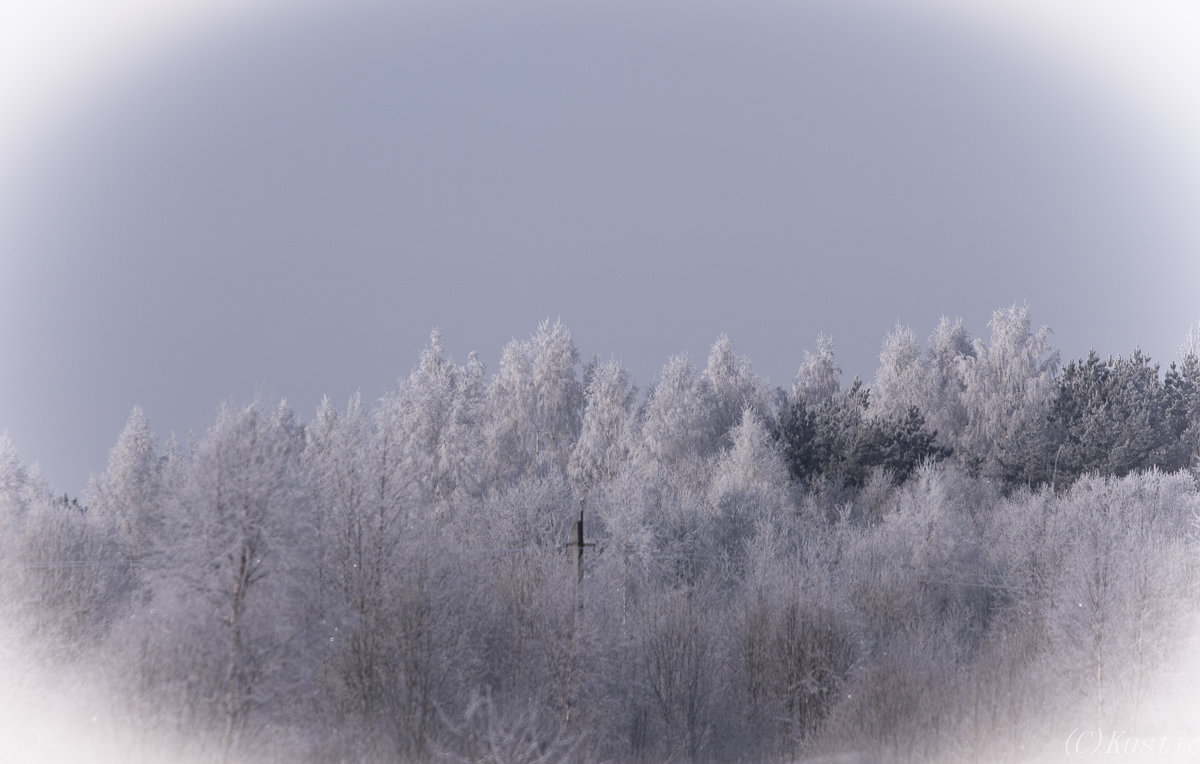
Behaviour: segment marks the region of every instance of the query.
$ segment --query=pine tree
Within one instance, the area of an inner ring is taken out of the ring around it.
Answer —
[[[1172,364],[1172,373],[1168,373],[1167,386],[1167,403],[1170,425],[1177,438],[1176,462],[1178,466],[1187,467],[1200,471],[1200,321],[1189,330],[1180,348],[1180,356],[1177,364]]]
[[[1093,350],[1085,360],[1069,362],[1060,377],[1058,390],[1047,416],[1054,435],[1042,451],[1044,460],[1053,458],[1055,486],[1067,485],[1086,472],[1120,476],[1151,467],[1171,468],[1178,459],[1178,437],[1174,429],[1168,393],[1159,377],[1159,369],[1138,349],[1129,358],[1111,357],[1103,362]]]

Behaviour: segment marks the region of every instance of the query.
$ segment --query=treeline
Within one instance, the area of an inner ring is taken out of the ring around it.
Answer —
[[[308,422],[284,406],[223,406],[210,430],[186,443],[160,443],[137,408],[82,502],[55,496],[0,438],[0,525],[5,603],[38,659],[93,677],[109,699],[91,721],[111,729],[112,758],[352,761],[777,760],[852,751],[869,760],[1058,760],[1073,729],[1137,728],[1171,686],[1163,662],[1177,654],[1195,611],[1197,490],[1195,468],[1200,446],[1200,366],[1194,341],[1164,374],[1141,354],[1060,364],[1043,330],[1033,330],[1026,308],[997,311],[988,342],[970,340],[961,323],[942,320],[924,349],[910,329],[887,336],[874,383],[843,383],[828,339],[805,356],[790,391],[771,390],[722,336],[700,370],[685,356],[672,358],[643,397],[618,363],[582,360],[565,326],[544,322],[528,340],[510,342],[491,378],[474,355],[462,366],[447,359],[436,331],[412,373],[378,402],[323,403]],[[583,514],[582,582],[575,578],[574,523]]]
[[[902,482],[921,461],[950,457],[973,476],[985,478],[1007,492],[1018,486],[1062,488],[1086,473],[1120,476],[1153,468],[1171,472],[1191,467],[1200,451],[1200,346],[1194,332],[1184,346],[1182,357],[1164,372],[1137,348],[1130,356],[1102,359],[1094,352],[1061,368],[1058,353],[1048,345],[1048,329],[1032,330],[1027,308],[1013,307],[993,314],[989,342],[971,341],[960,321],[941,320],[924,351],[911,328],[899,327],[885,339],[874,384],[868,391],[857,379],[846,393],[837,393],[838,370],[827,340],[816,358],[808,357],[777,420],[793,477],[808,481],[821,477],[857,487],[875,469],[882,467]]]

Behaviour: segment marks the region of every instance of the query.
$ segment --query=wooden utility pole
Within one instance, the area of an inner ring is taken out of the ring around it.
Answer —
[[[579,518],[575,523],[575,541],[567,545],[575,547],[574,564],[575,577],[574,594],[575,622],[573,631],[577,634],[579,625],[579,618],[582,611],[582,604],[581,589],[583,577],[583,553],[585,547],[594,547],[595,543],[584,543],[584,530],[583,511],[581,507]]]
[[[570,724],[573,699],[574,670],[577,657],[581,619],[583,606],[581,592],[583,576],[583,553],[585,547],[595,547],[594,543],[584,543],[583,510],[581,505],[579,519],[575,523],[574,541],[564,546],[574,547],[574,558],[573,617],[568,660],[565,715],[563,720]]]

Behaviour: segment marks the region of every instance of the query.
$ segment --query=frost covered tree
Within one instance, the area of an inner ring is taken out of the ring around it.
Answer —
[[[318,616],[324,623],[331,623],[334,598],[339,603],[345,602],[346,584],[344,577],[353,557],[348,541],[354,537],[354,529],[367,513],[365,506],[371,485],[369,455],[372,433],[368,414],[364,412],[360,394],[351,398],[344,415],[339,415],[332,402],[326,396],[319,405],[314,419],[306,429],[306,445],[304,451],[304,467],[311,479],[315,495],[314,530],[317,541],[317,558],[312,561],[316,568],[318,588],[314,604],[322,613]]]
[[[650,570],[654,548],[654,529],[648,516],[654,490],[653,482],[643,471],[627,468],[600,486],[597,494],[589,497],[588,506],[595,513],[588,516],[598,517],[603,546],[613,551],[600,560],[600,565],[611,565],[617,569],[613,578],[619,580],[622,637],[628,637],[627,627],[630,609]]]
[[[798,400],[790,401],[780,413],[775,429],[791,479],[813,486],[823,483],[830,487],[863,487],[874,472],[878,472],[889,481],[904,482],[921,463],[943,459],[948,452],[935,444],[935,433],[929,430],[918,408],[911,405],[901,414],[877,418],[869,418],[869,391],[857,379],[852,386],[829,402],[811,410]]]
[[[985,476],[1010,484],[1020,481],[1046,465],[1028,463],[1026,457],[1032,453],[1040,453],[1036,440],[1044,435],[1045,418],[1056,388],[1059,353],[1049,345],[1049,328],[1032,329],[1028,306],[1014,306],[994,312],[989,324],[991,335],[987,343],[977,340],[974,344],[975,356],[960,356],[959,363],[964,385],[963,395],[967,416],[959,455]]]
[[[866,392],[857,380],[847,393],[840,392],[841,369],[836,363],[832,339],[822,334],[818,339],[818,351],[814,354],[806,351],[792,387],[779,414],[776,429],[780,438],[785,462],[793,479],[807,484],[821,477],[838,482],[844,480],[843,461],[850,448],[850,441],[862,418],[867,402]]]
[[[92,481],[86,504],[99,516],[112,523],[117,530],[127,560],[132,566],[150,554],[162,540],[163,526],[163,508],[162,461],[158,454],[156,439],[142,410],[135,406],[110,453],[105,473]]]
[[[19,528],[33,500],[40,492],[40,488],[20,459],[20,455],[7,432],[0,432],[0,523],[4,523],[11,527]]]
[[[840,392],[841,369],[836,363],[832,339],[822,334],[818,339],[818,351],[814,354],[807,351],[778,417],[776,429],[781,441],[784,458],[793,479],[803,483],[811,483],[821,477],[839,482],[844,479],[842,463],[849,448],[849,440],[861,419],[866,403],[866,396],[857,379],[851,390],[844,394]]]
[[[662,758],[696,760],[710,744],[712,716],[715,712],[714,639],[711,614],[704,612],[691,591],[666,591],[648,606],[654,609],[647,618],[638,648],[643,662],[641,682],[647,687],[662,728],[665,747]]]
[[[815,354],[805,351],[804,358],[794,380],[788,402],[801,402],[807,409],[814,410],[834,399],[840,388],[841,369],[835,361],[833,338],[821,334],[817,339],[818,348]]]
[[[447,492],[447,478],[452,469],[447,463],[444,445],[450,434],[459,379],[458,368],[445,356],[442,335],[435,328],[431,334],[429,344],[421,353],[419,363],[399,392],[399,426],[403,434],[403,449],[406,471],[414,478],[421,502],[432,503],[442,500]]]
[[[879,358],[880,362],[871,391],[871,406],[870,411],[872,418],[893,417],[906,414],[909,407],[915,406],[919,408],[925,403],[924,389],[928,373],[919,342],[914,331],[910,327],[898,325],[885,338]]]
[[[303,445],[285,408],[267,414],[254,405],[239,409],[223,405],[214,424],[196,446],[188,473],[188,481],[175,518],[178,550],[169,568],[174,571],[159,591],[159,608],[182,608],[197,619],[194,640],[215,640],[222,645],[219,665],[206,665],[213,693],[209,701],[222,729],[221,746],[226,756],[236,748],[252,709],[264,701],[286,678],[287,662],[280,660],[290,603],[296,594],[287,587],[304,552],[303,538],[308,522],[309,495],[299,459]]]
[[[628,374],[615,360],[598,365],[591,371],[584,395],[584,410],[580,434],[573,448],[569,465],[568,474],[576,484],[588,488],[612,479],[619,469],[629,461],[637,445],[636,415],[635,406],[636,390],[630,383]]]
[[[126,604],[130,587],[130,575],[127,567],[113,563],[120,559],[120,547],[113,527],[98,520],[76,501],[63,496],[52,498],[48,486],[32,495],[22,530],[8,539],[14,569],[4,573],[12,603],[22,605],[20,615],[25,624],[37,637],[37,652],[58,664],[85,655],[100,642],[115,614]]]
[[[642,426],[643,447],[647,456],[658,464],[668,467],[709,455],[715,450],[717,441],[716,424],[713,417],[714,398],[709,381],[697,371],[685,353],[673,357],[665,364],[645,404]]]
[[[928,350],[923,355],[917,337],[911,328],[899,325],[885,338],[875,381],[871,389],[869,419],[873,421],[891,420],[884,429],[901,429],[912,433],[922,430],[935,434],[939,453],[952,453],[967,422],[967,412],[963,398],[964,386],[961,360],[975,356],[975,352],[960,319],[952,321],[943,316],[928,341]]]
[[[440,444],[441,460],[446,470],[442,478],[446,489],[443,494],[459,494],[466,500],[477,500],[486,488],[486,436],[488,392],[485,367],[476,352],[471,352],[465,365],[459,369],[457,385],[446,432]]]
[[[751,520],[770,519],[786,504],[787,468],[777,443],[755,410],[747,406],[743,411],[740,421],[731,433],[733,442],[729,450],[723,453],[716,463],[709,489],[713,504],[721,511],[744,515]]]
[[[1200,321],[1189,332],[1181,346],[1179,361],[1171,366],[1164,381],[1164,388],[1169,426],[1177,441],[1176,447],[1175,464],[1181,467],[1190,467],[1200,472]]]
[[[926,376],[921,398],[917,403],[931,430],[937,433],[939,446],[953,451],[958,445],[962,433],[966,426],[968,415],[963,395],[965,388],[962,371],[963,359],[973,358],[975,354],[974,346],[960,318],[953,321],[943,315],[928,341]]]
[[[489,391],[490,424],[489,435],[489,469],[497,485],[506,485],[534,467],[544,464],[556,466],[565,473],[572,448],[579,432],[583,393],[577,374],[579,354],[567,328],[560,322],[543,321],[528,341],[513,340],[503,350],[498,371]]]
[[[1084,476],[1059,498],[1052,520],[1066,541],[1052,568],[1052,594],[1045,606],[1051,641],[1045,660],[1066,685],[1078,691],[1095,713],[1085,720],[1102,728],[1134,723],[1152,677],[1160,669],[1172,643],[1177,644],[1186,623],[1178,618],[1185,592],[1195,579],[1194,555],[1186,539],[1200,503],[1191,477],[1152,470],[1119,478],[1095,475]]]
[[[1197,321],[1188,331],[1180,346],[1179,351],[1180,359],[1185,359],[1191,357],[1196,358],[1200,358],[1200,321]]]
[[[858,643],[845,615],[846,606],[836,603],[828,581],[821,581],[820,566],[794,564],[796,560],[783,552],[777,540],[760,533],[755,539],[756,544],[772,544],[776,547],[746,580],[733,620],[735,685],[726,689],[726,698],[736,697],[752,737],[748,744],[761,746],[756,758],[799,755],[806,741],[845,693],[839,691],[850,679]],[[760,546],[752,554],[760,554]]]
[[[339,721],[338,732],[326,741],[330,756],[378,757],[380,740],[389,740],[384,750],[400,749],[406,757],[425,756],[439,674],[434,648],[450,656],[455,640],[444,631],[447,594],[432,586],[438,565],[426,531],[434,519],[408,511],[419,492],[406,470],[413,464],[405,455],[402,423],[407,412],[402,394],[393,394],[380,401],[375,411],[366,411],[357,394],[340,417],[326,400],[309,428],[305,457],[317,495],[316,532],[321,541],[316,557],[321,569],[316,606],[309,610],[320,662],[320,708]]]
[[[1147,356],[1136,349],[1130,358],[1110,358],[1102,362],[1093,350],[1085,361],[1071,361],[1063,371],[1048,416],[1055,438],[1049,442],[1045,458],[1054,460],[1055,484],[1068,484],[1085,471],[1122,476],[1139,469],[1177,467],[1177,436],[1172,430],[1165,390],[1156,365],[1151,365]]]
[[[418,365],[399,389],[400,420],[399,426],[404,434],[405,469],[414,479],[420,503],[436,505],[440,517],[446,503],[460,490],[468,496],[478,496],[480,489],[487,398],[483,366],[475,352],[471,354],[466,365],[460,368],[446,357],[441,333],[435,329],[431,334],[429,345],[422,351]]]
[[[714,431],[722,446],[729,446],[731,432],[742,419],[744,409],[751,408],[757,416],[764,419],[770,415],[769,398],[764,382],[753,373],[750,361],[746,357],[736,355],[733,343],[722,333],[711,348],[702,376],[712,395],[712,414]]]
[[[792,391],[764,415],[762,383],[722,336],[699,371],[684,355],[669,360],[639,411],[630,377],[616,362],[580,364],[562,325],[543,324],[528,340],[511,343],[491,383],[476,355],[456,367],[435,331],[411,372],[381,401],[321,404],[307,424],[286,408],[224,407],[201,438],[157,444],[141,411],[135,409],[85,504],[58,497],[0,436],[0,615],[63,674],[102,673],[106,692],[136,725],[134,755],[159,734],[196,741],[184,757],[332,761],[587,757],[599,760],[786,760],[856,751],[875,759],[981,760],[1018,736],[1034,759],[1041,732],[1061,733],[1044,708],[1080,709],[1068,726],[1136,729],[1157,683],[1183,663],[1196,574],[1196,476],[1152,469],[1175,464],[1200,426],[1200,358],[1194,345],[1162,378],[1145,356],[1077,362],[1056,378],[1044,333],[1031,330],[1026,310],[997,311],[989,342],[971,343],[960,322],[941,321],[923,356],[912,331],[898,326],[885,340],[874,391],[857,380],[844,386],[828,339],[804,359]],[[577,591],[568,547],[583,499],[589,543]],[[1125,477],[1084,474],[1058,492],[1041,486],[1060,446],[1059,483],[1091,470],[1129,471]],[[135,562],[142,586],[134,589],[122,551],[156,550]],[[951,444],[963,458],[937,464]]]
[[[25,467],[7,433],[0,433],[0,612],[6,620],[6,626],[26,629],[33,637],[28,652],[57,663],[80,655],[99,640],[129,587],[125,567],[110,564],[119,555],[111,529],[98,522],[81,504],[65,495],[56,497],[37,467]]]
[[[781,519],[788,502],[788,472],[777,442],[754,410],[746,406],[739,423],[730,433],[733,441],[731,447],[717,458],[709,488],[709,500],[715,513],[714,542],[718,550],[739,558],[757,523],[776,523]]]
[[[332,568],[333,588],[338,600],[334,614],[340,633],[334,638],[339,694],[350,704],[350,708],[369,724],[379,710],[387,679],[384,675],[385,649],[390,625],[388,587],[396,572],[399,546],[408,517],[413,493],[413,481],[406,470],[404,416],[406,412],[404,399],[395,392],[380,400],[373,411],[367,412],[355,398],[337,430],[339,477],[326,501],[332,509],[332,521],[327,532]]]

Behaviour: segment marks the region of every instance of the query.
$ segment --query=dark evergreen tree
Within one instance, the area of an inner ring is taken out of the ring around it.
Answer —
[[[1101,360],[1093,350],[1086,359],[1069,363],[1059,378],[1059,388],[1048,415],[1049,434],[1038,449],[1041,461],[1052,465],[1048,482],[1062,487],[1088,472],[1123,476],[1135,470],[1152,468],[1174,469],[1180,467],[1179,435],[1172,431],[1179,427],[1180,403],[1171,404],[1157,365],[1138,349],[1128,359],[1120,357]],[[1183,383],[1177,379],[1171,383],[1177,391]]]
[[[916,406],[909,406],[904,414],[873,420],[863,431],[858,448],[867,467],[880,466],[892,473],[899,484],[908,479],[922,462],[939,460],[949,455],[950,450],[936,445],[937,432],[927,428],[923,414]]]
[[[1163,385],[1164,413],[1173,442],[1170,460],[1172,469],[1185,468],[1195,465],[1200,453],[1200,356],[1186,353],[1178,364],[1172,363],[1166,374]]]
[[[811,407],[802,400],[792,399],[778,417],[776,430],[792,480],[808,484],[822,478],[853,487],[862,486],[872,469],[882,468],[890,472],[898,483],[905,481],[922,461],[936,461],[948,455],[949,450],[936,445],[936,432],[928,429],[922,414],[916,406],[910,406],[901,414],[868,419],[869,391],[857,378],[850,389],[827,402]]]

